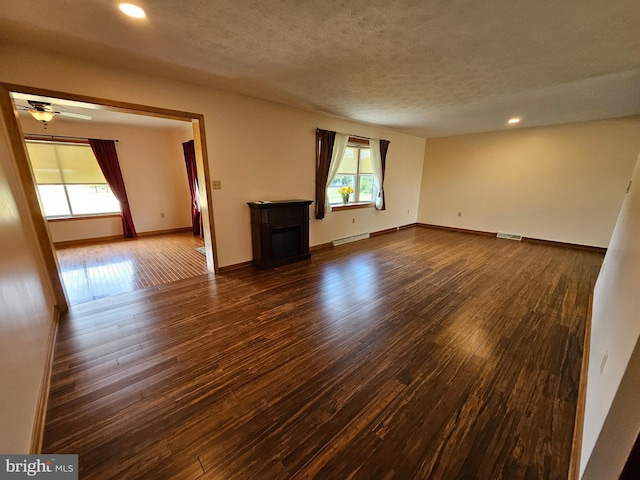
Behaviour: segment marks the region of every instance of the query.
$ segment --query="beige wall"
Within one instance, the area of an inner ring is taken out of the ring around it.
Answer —
[[[187,227],[191,226],[190,207],[191,203],[183,152],[179,139],[185,136],[192,138],[191,122],[185,122],[182,128],[160,128],[91,122],[68,121],[62,118],[56,118],[50,122],[45,130],[42,124],[31,117],[21,115],[20,119],[24,133],[85,137],[90,138],[119,139],[116,147],[136,230],[140,233]],[[119,218],[49,222],[51,234],[54,242],[118,235],[122,235],[122,223]]]
[[[627,379],[626,388],[621,382],[626,369],[637,370],[637,365],[628,364],[640,335],[640,159],[634,170],[631,188],[624,200],[594,292],[591,341],[581,465],[582,472],[594,450],[594,468],[601,468],[602,464],[606,465],[611,478],[617,478],[640,428],[640,418],[638,414],[638,400],[640,393],[638,378]],[[611,434],[611,425],[603,433],[603,441],[611,444],[618,451],[616,456],[603,455],[603,449],[593,450],[608,414],[616,434]],[[618,390],[619,396],[616,400],[616,410],[609,410]]]
[[[28,453],[39,391],[43,377],[48,339],[52,325],[54,303],[36,245],[34,228],[28,219],[26,203],[8,145],[5,124],[0,116],[0,386],[0,453]]]
[[[516,233],[529,237],[570,243],[604,247],[608,244],[640,145],[640,117],[590,122],[451,137],[427,140],[418,222],[483,231]]]

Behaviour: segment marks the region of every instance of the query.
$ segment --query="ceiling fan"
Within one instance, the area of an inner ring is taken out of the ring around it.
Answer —
[[[28,112],[37,120],[46,123],[53,119],[56,115],[85,120],[92,120],[92,117],[88,115],[54,110],[50,103],[36,100],[27,100],[29,106],[18,106],[16,107]]]

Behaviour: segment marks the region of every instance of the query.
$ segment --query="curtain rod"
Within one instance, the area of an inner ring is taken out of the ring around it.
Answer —
[[[30,137],[49,138],[53,140],[58,139],[81,140],[89,141],[89,139],[85,137],[65,136],[56,135],[40,134],[24,133],[25,137]],[[97,139],[100,140],[104,140],[118,142],[120,141],[117,139]]]
[[[370,140],[372,139],[368,137],[364,137],[361,135],[354,135],[353,133],[341,132],[337,132],[335,133],[340,133],[344,135],[349,135],[350,137],[359,138],[363,140]],[[316,128],[316,132],[318,132],[321,130],[325,130],[322,128]]]
[[[351,137],[364,140],[371,140],[371,138],[347,133],[343,132],[339,132],[347,135],[350,137]]]
[[[344,134],[350,136],[348,137],[352,137],[365,140],[372,140],[370,139],[372,138],[359,135],[352,134],[345,132],[336,132],[339,133]],[[324,129],[316,128],[316,132],[317,132]]]

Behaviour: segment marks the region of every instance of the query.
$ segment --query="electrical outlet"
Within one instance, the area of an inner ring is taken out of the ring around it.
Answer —
[[[458,217],[461,217],[462,216],[462,212],[458,212]]]
[[[164,213],[160,213],[160,217],[163,218],[165,218],[165,213],[163,212]]]
[[[602,374],[605,368],[608,358],[608,351],[605,351],[605,352],[602,359],[600,367],[600,374]]]
[[[355,224],[355,218],[352,218],[352,224]]]
[[[407,214],[411,213],[410,212],[409,208],[408,210],[407,208]]]
[[[212,180],[211,183],[212,189],[222,189],[222,185],[220,180]]]

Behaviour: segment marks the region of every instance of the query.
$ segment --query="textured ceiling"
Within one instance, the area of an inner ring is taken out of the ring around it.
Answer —
[[[394,0],[272,0],[266,1],[236,0],[148,0],[137,3],[145,8],[149,18],[139,22],[122,16],[113,0],[0,0],[0,38],[87,58],[99,57],[106,63],[233,91],[290,105],[322,111],[427,137],[503,129],[509,116],[522,116],[524,127],[640,114],[640,0],[540,0],[532,3],[509,0],[426,0],[422,1]]]

